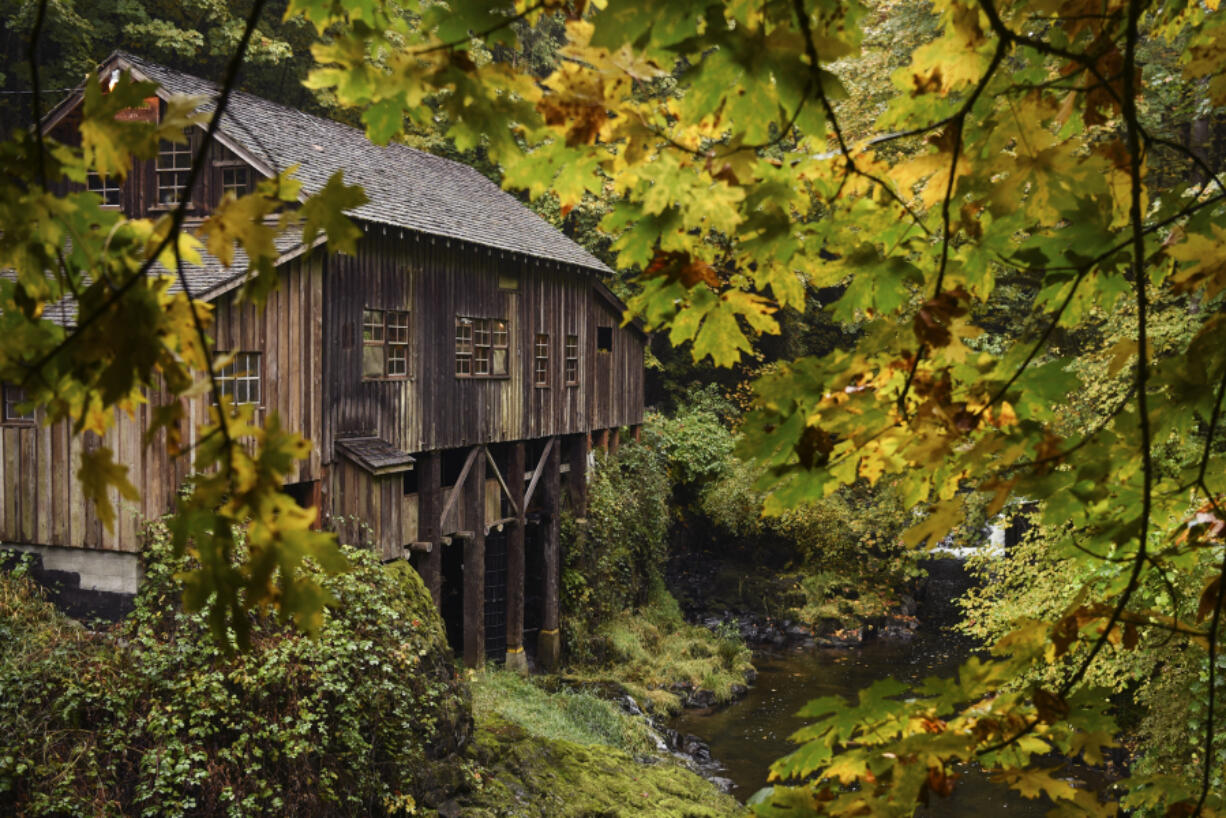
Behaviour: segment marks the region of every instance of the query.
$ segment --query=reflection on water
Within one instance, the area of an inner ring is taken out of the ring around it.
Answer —
[[[756,684],[743,700],[711,713],[686,712],[671,725],[682,733],[692,734],[709,743],[712,755],[726,766],[723,774],[735,783],[734,795],[743,800],[765,785],[769,764],[794,748],[787,738],[805,722],[794,715],[808,700],[826,695],[852,697],[874,681],[889,676],[911,684],[931,675],[949,675],[969,653],[967,644],[955,636],[940,632],[919,633],[912,641],[876,641],[852,650],[812,649],[758,654],[754,661],[759,673]],[[1051,808],[1049,802],[1028,800],[1006,788],[992,784],[976,767],[965,770],[952,799],[934,798],[929,808],[919,810],[918,815],[985,818],[993,815],[1042,816]]]

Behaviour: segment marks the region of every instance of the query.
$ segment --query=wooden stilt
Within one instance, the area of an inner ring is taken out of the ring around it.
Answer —
[[[585,433],[571,436],[568,463],[569,461],[568,492],[571,511],[576,518],[583,518],[586,514],[587,502],[587,483],[588,437]]]
[[[524,601],[525,581],[525,555],[524,478],[526,463],[526,447],[522,441],[510,445],[507,472],[509,476],[508,490],[512,503],[521,510],[508,533],[506,643],[506,668],[516,670],[528,670],[523,644]]]
[[[465,520],[473,529],[464,540],[463,603],[464,610],[463,625],[464,662],[467,667],[474,668],[479,667],[485,662],[484,631],[485,560],[485,488],[487,467],[485,458],[481,456],[468,460],[472,467],[464,486]]]
[[[641,442],[642,424],[636,424],[631,427],[633,439],[636,443]]]
[[[559,538],[560,532],[560,476],[561,468],[560,448],[556,443],[550,449],[543,478],[542,504],[544,515],[544,563],[545,577],[543,621],[538,640],[538,661],[545,670],[555,670],[560,664],[561,643],[559,630],[560,614],[559,608],[560,556]]]
[[[619,448],[620,442],[620,428],[616,428],[612,430],[609,442],[609,450],[610,454],[616,454]]]
[[[432,544],[430,551],[423,555],[420,564],[422,578],[434,601],[436,608],[441,604],[441,573],[442,557],[440,519],[442,500],[441,475],[441,453],[436,451],[419,455],[416,467],[418,474],[418,539]]]
[[[603,452],[608,453],[609,445],[609,429],[603,429],[596,433],[597,435],[597,445]]]

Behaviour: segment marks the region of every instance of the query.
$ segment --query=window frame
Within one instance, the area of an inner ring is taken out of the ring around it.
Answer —
[[[405,380],[411,377],[409,349],[411,342],[411,313],[407,310],[363,306],[361,329],[362,347],[361,377],[362,381],[389,380]],[[367,350],[379,350],[380,371],[377,375],[367,370]],[[393,362],[400,362],[404,371],[393,372]]]
[[[579,385],[579,362],[580,358],[579,347],[579,336],[575,334],[566,334],[564,338],[564,384],[569,387],[575,387]]]
[[[122,201],[123,189],[122,184],[119,180],[108,177],[91,170],[87,170],[86,179],[86,190],[99,195],[102,200],[101,207],[109,209],[118,209],[122,207]],[[110,200],[109,194],[114,194],[114,201]]]
[[[29,426],[34,424],[36,419],[32,410],[27,414],[22,414],[16,409],[17,404],[28,400],[28,396],[23,388],[14,384],[0,384],[0,423],[12,426]]]
[[[535,333],[533,348],[533,385],[537,388],[549,388],[550,384],[549,371],[549,333]]]
[[[597,325],[597,332],[596,345],[598,353],[612,353],[614,342],[614,330],[613,326]]]
[[[221,397],[231,397],[231,406],[253,405],[259,408],[263,408],[264,391],[262,387],[263,373],[263,352],[254,350],[240,350],[231,352],[217,352],[218,357],[231,354],[233,358],[228,364],[217,371],[214,376],[217,389],[214,399],[219,406]],[[242,400],[237,399],[240,384],[245,394]],[[254,384],[255,398],[252,400],[252,384]],[[245,367],[241,370],[244,374],[240,375],[240,361]],[[253,358],[255,363],[253,375],[251,363]]]
[[[192,165],[194,140],[191,132],[185,132],[186,144],[164,139],[160,140],[154,162],[154,198],[153,209],[169,209],[177,207],[182,201],[186,207],[192,207],[191,192],[187,187]],[[163,157],[168,154],[174,159],[186,157],[186,165],[173,164],[169,167],[162,167]],[[163,174],[173,174],[174,178],[183,180],[181,184],[163,185]],[[171,201],[163,201],[163,191],[172,189],[178,192],[176,197]]]
[[[455,315],[455,363],[454,370],[456,378],[469,379],[494,380],[508,379],[510,375],[510,320],[502,318]],[[500,357],[501,352],[501,372],[499,368]]]
[[[254,187],[253,181],[252,170],[248,164],[226,146],[214,142],[214,148],[218,153],[211,163],[216,172],[216,181],[220,194],[217,198],[221,200],[227,192],[233,192],[237,198],[250,193]],[[242,173],[242,185],[226,182],[227,173],[238,173]]]

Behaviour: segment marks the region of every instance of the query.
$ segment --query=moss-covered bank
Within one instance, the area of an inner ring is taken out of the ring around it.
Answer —
[[[475,675],[472,683],[476,734],[469,756],[476,766],[467,792],[439,810],[467,816],[556,816],[702,818],[739,815],[743,811],[736,801],[700,776],[660,753],[644,720],[624,714],[616,705],[587,692],[564,688],[548,692],[532,680],[505,671],[491,670]]]

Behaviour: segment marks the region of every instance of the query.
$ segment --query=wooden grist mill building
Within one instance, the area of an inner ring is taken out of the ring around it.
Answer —
[[[470,666],[490,657],[523,665],[525,643],[546,666],[558,659],[559,515],[564,506],[584,515],[589,452],[593,446],[615,446],[621,429],[637,427],[642,419],[644,334],[621,323],[624,306],[601,282],[606,266],[466,165],[398,145],[377,148],[355,129],[240,92],[233,95],[197,186],[186,191],[186,168],[202,131],[189,132],[190,146],[165,143],[156,159],[137,165],[123,184],[92,175],[87,185],[130,216],[154,214],[187,196],[198,219],[230,191],[241,194],[262,178],[294,164],[307,192],[315,192],[340,168],[347,183],[362,185],[370,201],[349,213],[365,232],[355,257],[333,254],[288,235],[278,239],[280,284],[262,313],[234,298],[244,278],[245,259],[229,270],[212,258],[187,271],[194,293],[215,305],[215,349],[236,354],[218,382],[221,392],[279,417],[314,444],[287,488],[301,503],[319,507],[322,524],[340,531],[342,541],[367,543],[387,559],[412,558],[445,616],[450,635]],[[186,457],[170,461],[158,444],[141,448],[148,406],[133,421],[121,414],[106,439],[72,437],[64,424],[47,427],[20,411],[21,390],[5,386],[0,434],[0,542],[31,550],[107,590],[133,584],[141,520],[165,513],[190,467]],[[105,531],[73,479],[82,448],[109,445],[143,495],[139,508],[123,508],[114,533]],[[171,94],[215,95],[218,88],[204,80],[118,52],[102,66],[101,78],[125,71],[162,88],[141,115],[155,118]],[[50,134],[70,139],[81,100],[80,90],[55,108],[44,123]],[[183,434],[189,444],[208,408],[209,397],[191,401]]]

